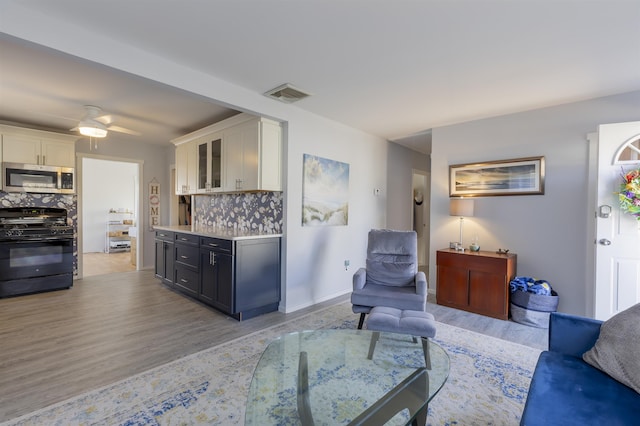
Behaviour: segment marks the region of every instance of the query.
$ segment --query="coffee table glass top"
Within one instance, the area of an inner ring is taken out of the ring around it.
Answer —
[[[399,397],[408,409],[404,409],[394,416],[386,425],[409,424],[417,411],[425,410],[429,402],[442,387],[449,375],[449,358],[444,349],[432,342],[427,345],[431,369],[425,369],[425,355],[419,338],[415,343],[411,336],[381,332],[372,356],[368,359],[373,333],[367,330],[339,330],[335,329],[295,332],[281,336],[269,344],[262,355],[254,372],[248,395],[245,417],[245,425],[297,425],[310,422],[310,417],[315,425],[344,425],[361,422],[371,411],[375,411],[392,395],[396,395],[399,390],[406,392]],[[305,389],[306,405],[307,409],[301,408],[300,389]],[[308,387],[298,382],[308,374]],[[302,358],[307,368],[301,369]]]

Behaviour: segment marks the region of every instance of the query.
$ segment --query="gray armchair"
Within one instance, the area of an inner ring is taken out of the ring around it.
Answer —
[[[424,272],[418,271],[417,250],[417,235],[415,231],[399,231],[374,229],[369,232],[368,237],[366,268],[361,268],[353,275],[353,291],[351,295],[352,309],[354,313],[361,313],[358,328],[362,328],[366,314],[375,306],[384,306],[404,310],[426,311],[427,281]]]

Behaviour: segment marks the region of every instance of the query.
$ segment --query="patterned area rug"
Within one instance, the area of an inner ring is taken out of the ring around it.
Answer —
[[[341,303],[312,314],[234,340],[205,350],[153,369],[109,386],[90,392],[10,421],[5,425],[169,425],[190,424],[225,425],[244,424],[244,408],[253,371],[263,351],[271,340],[282,334],[294,331],[328,328],[356,328],[357,315],[353,314],[349,303]],[[437,334],[433,340],[444,348],[450,356],[451,371],[448,380],[429,405],[427,425],[517,425],[523,409],[530,381],[540,350],[505,341],[444,324],[438,323]]]

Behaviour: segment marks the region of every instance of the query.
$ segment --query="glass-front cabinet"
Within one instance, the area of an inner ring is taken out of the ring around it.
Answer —
[[[221,179],[222,175],[222,134],[215,134],[204,137],[198,142],[197,149],[197,192],[202,193],[213,192],[221,189],[222,185]]]

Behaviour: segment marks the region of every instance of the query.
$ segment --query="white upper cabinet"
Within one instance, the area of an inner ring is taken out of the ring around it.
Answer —
[[[282,135],[280,124],[263,118],[256,118],[244,123],[227,129],[224,133],[224,154],[223,158],[225,166],[224,190],[229,192],[238,191],[254,191],[258,190],[281,191],[281,181]]]
[[[195,141],[186,143],[176,146],[176,195],[186,195],[196,193],[197,183],[197,146]]]
[[[190,194],[220,192],[261,191],[281,191],[282,161],[282,134],[281,125],[277,122],[243,113],[171,141],[176,145],[176,175],[179,182],[182,175],[186,181],[191,173],[196,184],[188,187],[187,192],[180,192],[182,187],[177,185],[178,194]],[[195,145],[195,159],[191,162],[181,147],[191,144]]]
[[[69,167],[75,167],[75,146],[76,136],[60,134],[50,132],[21,128],[10,126],[0,126],[0,131],[2,134],[2,161],[20,163]]]
[[[197,182],[196,193],[206,193],[220,191],[222,188],[222,153],[223,137],[222,133],[219,133],[205,136],[195,141],[197,146]]]

